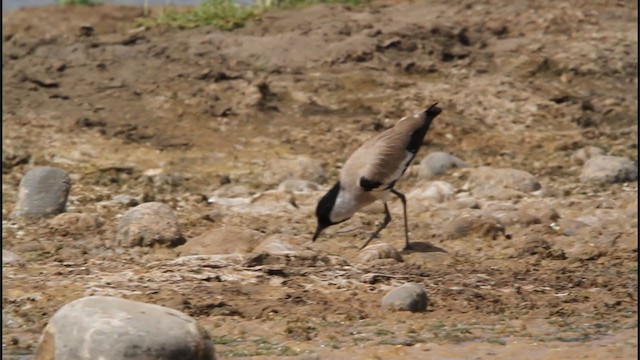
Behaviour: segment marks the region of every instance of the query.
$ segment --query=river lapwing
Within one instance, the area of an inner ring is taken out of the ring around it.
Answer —
[[[349,219],[359,210],[377,200],[381,200],[384,204],[385,216],[383,221],[360,249],[364,248],[387,226],[391,218],[387,203],[389,193],[393,194],[401,200],[403,207],[405,234],[405,249],[410,249],[406,204],[405,195],[394,189],[396,182],[400,179],[414,159],[433,120],[442,110],[435,103],[425,110],[412,116],[404,117],[391,128],[368,140],[355,151],[348,159],[341,170],[339,180],[319,201],[316,208],[317,228],[313,236],[312,241],[316,240],[323,230],[329,226],[341,223]]]

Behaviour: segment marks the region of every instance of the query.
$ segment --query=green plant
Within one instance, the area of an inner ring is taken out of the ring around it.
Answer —
[[[186,11],[179,11],[173,8],[165,8],[155,17],[146,17],[138,20],[139,24],[145,26],[166,25],[185,28],[212,25],[224,30],[232,30],[244,26],[247,21],[260,15],[267,11],[282,9],[295,8],[321,3],[340,3],[354,5],[358,5],[367,3],[371,0],[259,0],[249,5],[243,5],[234,0],[203,0],[200,4]],[[144,10],[145,16],[148,16],[148,6],[145,0]]]

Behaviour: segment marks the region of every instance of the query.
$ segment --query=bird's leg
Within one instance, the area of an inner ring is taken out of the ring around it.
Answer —
[[[374,238],[378,235],[380,231],[384,229],[389,223],[391,220],[391,216],[388,207],[386,203],[384,203],[385,215],[383,222],[376,230],[366,242],[359,250],[361,250],[365,248],[371,241]]]
[[[411,249],[409,238],[408,224],[407,213],[406,199],[405,195],[392,188],[392,189],[389,190],[400,199],[402,203],[403,207],[404,222],[405,230],[405,241],[406,241],[404,250],[408,250]]]

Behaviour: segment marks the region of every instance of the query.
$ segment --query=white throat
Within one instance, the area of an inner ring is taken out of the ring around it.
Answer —
[[[359,205],[353,195],[346,192],[341,189],[338,194],[336,201],[330,215],[330,218],[333,223],[337,223],[345,220],[353,216],[358,209],[359,209]]]

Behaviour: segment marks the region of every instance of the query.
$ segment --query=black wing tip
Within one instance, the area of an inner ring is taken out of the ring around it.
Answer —
[[[442,109],[436,105],[438,105],[438,102],[437,102],[432,105],[426,110],[425,111],[426,115],[429,116],[434,117],[438,115],[442,112]]]

